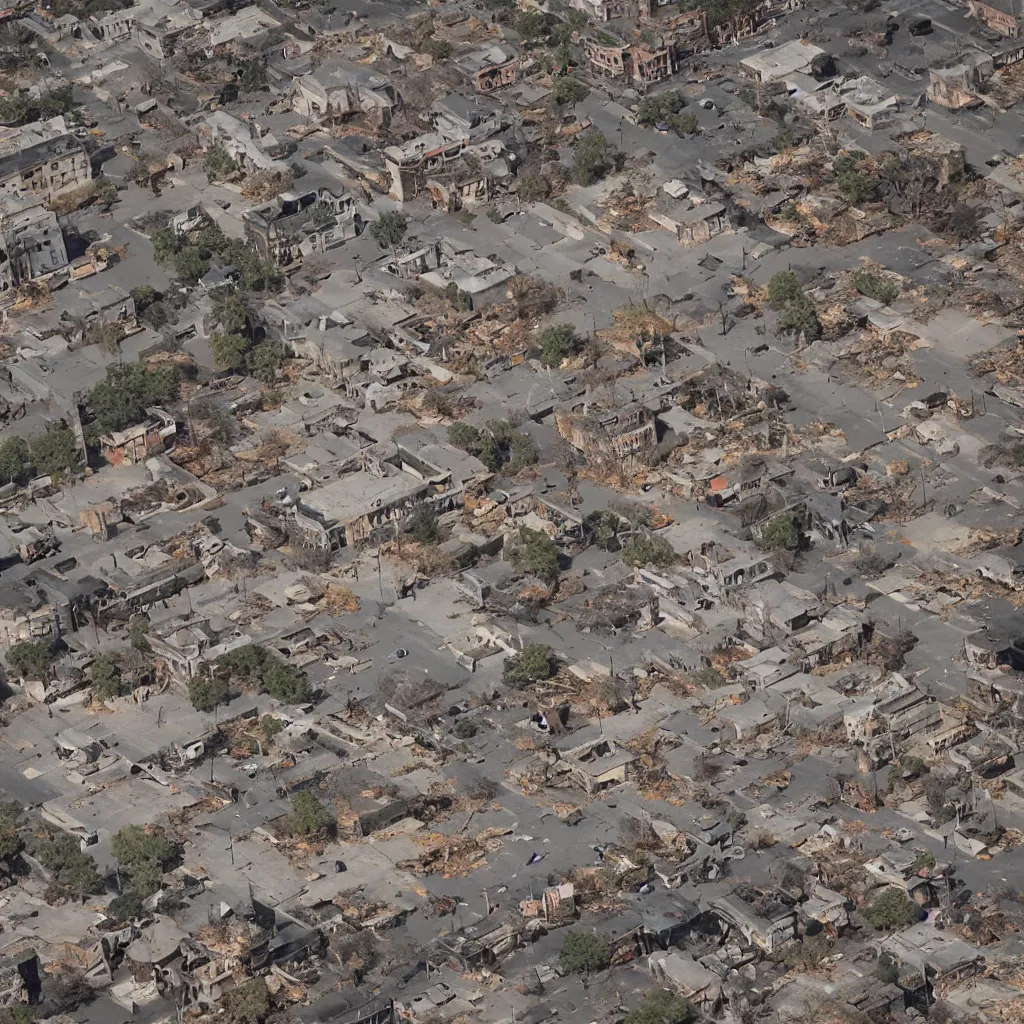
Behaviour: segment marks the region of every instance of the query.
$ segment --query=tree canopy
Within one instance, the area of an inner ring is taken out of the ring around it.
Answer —
[[[222,656],[217,661],[218,667],[229,669],[233,676],[240,677],[244,684],[267,694],[284,703],[293,705],[309,703],[313,698],[313,690],[305,673],[279,658],[276,654],[261,646],[250,644]]]
[[[559,967],[563,974],[578,973],[587,974],[604,969],[610,964],[611,954],[610,943],[605,936],[594,933],[571,929],[565,936],[559,955]]]
[[[549,679],[555,672],[553,648],[545,644],[526,644],[520,653],[505,659],[503,677],[505,684],[515,688],[523,687],[529,683]]]
[[[52,886],[47,898],[55,900],[73,898],[81,900],[86,896],[104,892],[104,884],[93,858],[81,852],[79,840],[67,833],[54,832],[36,843],[34,854],[39,861],[52,875]]]
[[[557,583],[561,570],[561,558],[558,548],[545,533],[525,527],[520,527],[518,541],[513,554],[513,564],[516,570],[536,576],[550,586]]]
[[[292,798],[292,812],[289,819],[289,830],[293,835],[306,836],[330,831],[335,824],[335,818],[310,791],[301,791]]]
[[[405,215],[397,211],[385,211],[369,226],[370,234],[377,243],[384,248],[395,248],[405,236],[408,224],[408,220]]]
[[[95,386],[88,400],[88,404],[95,418],[95,423],[102,434],[123,430],[144,421],[147,408],[165,403],[178,397],[181,378],[178,368],[167,366],[152,369],[141,363],[112,364],[108,369],[106,378]]]

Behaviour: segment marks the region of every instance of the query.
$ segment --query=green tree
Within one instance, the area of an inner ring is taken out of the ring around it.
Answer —
[[[218,144],[211,147],[207,150],[203,162],[204,169],[210,182],[226,179],[239,170],[237,163],[224,147]]]
[[[802,333],[809,342],[821,337],[822,329],[813,303],[805,297],[792,300],[786,304],[779,317],[779,326],[784,329],[798,334]]]
[[[227,1024],[263,1024],[271,1012],[271,1004],[269,992],[263,979],[258,977],[229,990],[221,999],[221,1003],[224,1008]]]
[[[70,428],[51,424],[45,433],[33,439],[30,444],[31,459],[39,474],[59,478],[78,469],[80,462],[80,452],[76,435]]]
[[[854,169],[840,175],[837,180],[838,187],[843,196],[851,203],[856,204],[868,201],[874,196],[879,184],[878,179]]]
[[[545,533],[522,526],[519,531],[518,541],[513,554],[513,564],[516,570],[536,576],[550,586],[554,586],[557,582],[561,571],[561,557],[558,549],[554,543]]]
[[[982,210],[964,203],[957,203],[952,208],[944,219],[943,230],[952,235],[959,247],[965,242],[979,239],[982,233]]]
[[[571,325],[565,324],[550,326],[540,333],[538,340],[541,349],[540,360],[543,365],[553,367],[559,366],[563,360],[575,354],[582,346],[582,342]]]
[[[443,61],[448,59],[453,52],[453,48],[450,42],[432,37],[428,37],[421,46],[421,51],[430,56],[436,61]]]
[[[588,186],[602,179],[611,167],[611,162],[608,144],[603,134],[595,128],[591,128],[580,137],[576,147],[571,172],[572,179],[577,185]]]
[[[24,679],[41,680],[47,678],[49,666],[55,657],[49,640],[21,641],[10,646],[7,650],[6,657],[7,663],[16,675]]]
[[[269,83],[265,61],[260,59],[242,60],[238,66],[236,74],[239,87],[246,92],[264,92],[269,90]]]
[[[163,870],[157,862],[141,862],[132,866],[130,874],[131,887],[144,899],[159,891],[162,887],[163,881]]]
[[[241,678],[245,684],[271,696],[283,703],[295,705],[309,703],[313,698],[314,692],[305,673],[296,668],[262,646],[251,644],[221,656],[217,662],[218,666],[229,670],[233,675]]]
[[[895,984],[899,981],[900,973],[898,962],[889,952],[882,950],[877,959],[874,972],[876,977],[880,981],[885,984]]]
[[[145,916],[145,910],[142,897],[134,890],[130,889],[112,899],[106,909],[107,916],[119,924],[128,924]]]
[[[249,346],[249,340],[241,334],[217,332],[211,335],[209,343],[218,367],[224,369],[236,369],[244,366],[246,354]]]
[[[453,729],[453,734],[460,739],[471,739],[478,733],[479,728],[476,722],[469,718],[463,716],[458,719]]]
[[[521,688],[530,683],[549,679],[556,672],[554,654],[550,646],[543,644],[527,644],[519,654],[506,658],[503,670],[503,679],[506,685],[515,688]]]
[[[233,333],[247,335],[251,335],[251,320],[250,311],[246,303],[241,296],[233,293],[217,292],[211,303],[211,310],[214,320],[221,330],[227,333]]]
[[[878,894],[866,912],[866,917],[875,929],[887,931],[901,930],[919,922],[923,915],[921,909],[907,894],[904,890],[893,887],[888,887]]]
[[[444,541],[443,532],[438,520],[437,510],[433,505],[421,504],[409,519],[408,533],[413,540],[423,545],[436,545]]]
[[[529,43],[537,40],[544,34],[546,27],[546,21],[544,15],[537,11],[522,11],[516,19],[514,26],[516,32],[524,42]]]
[[[267,339],[249,351],[246,355],[246,362],[250,372],[256,379],[269,386],[274,383],[277,373],[284,361],[284,350],[280,343],[271,339]]]
[[[284,724],[280,719],[270,715],[263,715],[260,721],[260,730],[265,740],[269,743],[285,728]]]
[[[149,285],[143,285],[132,289],[131,294],[135,303],[136,315],[139,320],[146,323],[154,329],[158,329],[170,321],[170,314],[162,299],[162,294]]]
[[[228,682],[219,676],[201,674],[191,677],[187,685],[188,697],[195,710],[208,713],[213,711],[217,706],[227,704],[230,699],[230,692]]]
[[[570,75],[566,75],[554,78],[551,91],[552,98],[556,104],[574,106],[586,98],[590,92],[589,88],[578,79]]]
[[[800,531],[795,522],[792,515],[780,514],[772,519],[761,528],[760,535],[756,541],[759,548],[768,551],[785,548],[792,549],[798,546],[800,539]]]
[[[405,236],[408,224],[408,218],[403,214],[396,211],[384,211],[370,227],[370,234],[379,245],[384,248],[394,249],[402,240]]]
[[[768,284],[768,297],[773,308],[782,309],[788,302],[803,298],[803,289],[797,276],[792,270],[780,271],[773,275]]]
[[[70,834],[54,832],[36,842],[34,853],[37,859],[51,874],[54,890],[51,895],[59,899],[74,898],[80,900],[86,896],[102,893],[105,886],[93,858],[81,852],[79,840]]]
[[[161,405],[178,397],[181,379],[180,372],[175,367],[161,367],[153,370],[141,363],[111,365],[104,380],[97,384],[88,398],[88,405],[94,415],[96,427],[104,435],[145,421],[148,407]]]
[[[201,399],[193,404],[191,409],[192,419],[203,424],[209,437],[223,446],[230,446],[236,440],[238,431],[236,421],[233,415],[215,400],[211,399]]]
[[[129,623],[129,637],[132,648],[146,654],[152,650],[148,640],[149,618],[143,613],[138,613],[131,616]]]
[[[331,831],[336,823],[334,817],[310,791],[301,791],[292,798],[292,812],[289,819],[288,830],[292,835],[307,836]]]
[[[27,444],[21,437],[8,437],[0,446],[0,482],[5,483],[14,482],[18,483],[22,482],[26,464],[29,460],[29,449]]]
[[[129,693],[131,688],[127,682],[123,679],[118,654],[111,652],[99,654],[90,667],[93,694],[102,701]]]
[[[670,127],[677,135],[682,136],[696,134],[699,129],[699,123],[697,117],[693,114],[688,113],[672,115],[668,120]]]
[[[516,193],[522,202],[534,202],[544,200],[550,195],[551,187],[548,181],[542,174],[534,172],[528,172],[518,175],[516,182]]]
[[[20,831],[23,808],[15,801],[0,802],[0,859],[10,866],[16,860],[25,847],[25,843]]]
[[[141,825],[130,825],[122,827],[111,839],[111,852],[121,865],[131,869],[140,864],[151,863],[166,868],[176,855],[176,848],[163,835],[149,831]]]
[[[662,989],[657,989],[647,994],[642,1003],[625,1017],[624,1024],[689,1024],[695,1015],[688,1001],[672,992]]]
[[[603,935],[571,929],[566,935],[559,954],[559,968],[563,974],[587,974],[604,969],[609,966],[611,959],[611,948],[608,939]]]
[[[663,538],[642,533],[631,535],[622,548],[621,557],[627,565],[640,566],[654,565],[659,568],[667,568],[678,561],[678,556],[670,543]]]
[[[646,97],[641,100],[637,110],[636,119],[638,124],[645,127],[650,127],[662,122],[667,122],[670,117],[679,113],[685,106],[685,98],[677,89],[668,92]]]

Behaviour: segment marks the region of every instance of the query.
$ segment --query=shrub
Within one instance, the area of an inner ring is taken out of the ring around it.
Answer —
[[[693,1019],[695,1015],[688,1001],[675,993],[662,989],[658,989],[647,994],[642,1003],[625,1017],[624,1024],[686,1024]]]
[[[856,157],[849,153],[845,152],[841,152],[832,160],[832,169],[837,178],[843,175],[855,170],[858,162]]]
[[[111,699],[129,693],[132,687],[123,679],[118,656],[110,651],[98,656],[90,667],[93,694],[101,700]]]
[[[40,474],[58,478],[77,469],[80,464],[81,455],[76,434],[69,428],[55,425],[51,425],[45,433],[32,440],[30,447],[32,461]]]
[[[900,972],[897,960],[888,952],[884,950],[880,952],[876,962],[874,973],[877,979],[884,984],[894,984],[898,982],[900,977]]]
[[[370,227],[370,233],[372,237],[381,247],[394,249],[404,237],[408,226],[408,220],[404,214],[396,211],[384,211]]]
[[[571,930],[566,935],[559,954],[559,967],[563,974],[581,973],[586,974],[609,967],[611,956],[610,943],[606,937],[600,934]]]
[[[536,531],[524,526],[520,528],[518,540],[512,559],[515,570],[536,576],[551,587],[557,582],[561,571],[561,558],[558,548],[546,534],[540,531]]]
[[[621,557],[626,564],[634,566],[642,566],[653,565],[659,568],[666,568],[674,564],[678,559],[677,554],[670,544],[662,538],[646,534],[635,534],[630,537],[622,548]]]
[[[75,898],[81,900],[86,896],[102,893],[105,886],[93,858],[81,852],[79,840],[67,833],[52,833],[37,842],[34,853],[37,859],[51,873],[54,890],[52,895],[59,899]]]
[[[878,930],[890,931],[901,930],[919,922],[923,916],[920,907],[908,897],[905,891],[892,887],[883,890],[874,900],[866,913],[867,920]]]
[[[144,916],[145,910],[142,897],[133,890],[130,889],[112,899],[105,912],[107,916],[119,924],[127,924]]]
[[[287,704],[306,704],[313,699],[313,690],[305,673],[279,658],[276,654],[258,645],[251,644],[220,657],[217,662],[218,667],[229,669],[233,674],[241,676],[246,684]]]
[[[479,732],[479,727],[476,722],[468,718],[460,717],[455,724],[453,731],[454,735],[460,739],[469,739],[475,736]]]
[[[129,867],[144,862],[157,863],[164,868],[175,856],[175,847],[161,835],[149,832],[141,825],[129,825],[122,828],[111,838],[111,853],[121,864]]]
[[[301,791],[292,798],[292,812],[289,818],[288,829],[291,834],[301,836],[307,836],[330,831],[335,824],[335,818],[311,792]]]
[[[428,37],[421,46],[421,51],[430,56],[436,61],[443,61],[448,59],[451,55],[453,51],[452,44],[448,41],[436,39],[432,37]]]
[[[285,728],[284,724],[280,719],[270,715],[264,715],[260,720],[260,730],[264,738],[268,742],[272,742],[274,738]]]
[[[507,658],[504,663],[503,678],[506,685],[515,688],[520,688],[530,683],[549,679],[555,672],[553,649],[546,644],[527,644],[519,654]]]
[[[193,707],[200,712],[211,712],[218,706],[229,703],[230,697],[229,687],[227,681],[216,676],[201,674],[191,678],[187,684],[188,696]]]
[[[797,276],[792,270],[780,271],[773,275],[768,284],[768,294],[771,305],[777,309],[781,309],[789,302],[803,297],[803,289]]]
[[[523,202],[533,202],[545,199],[550,195],[551,187],[546,178],[541,173],[523,173],[516,179],[516,193]]]
[[[848,201],[855,204],[865,202],[873,197],[879,184],[877,179],[871,176],[855,170],[851,170],[840,175],[837,182],[839,190]]]
[[[896,299],[901,291],[896,283],[877,274],[866,272],[856,272],[853,279],[854,286],[859,293],[887,305]]]
[[[409,522],[408,532],[412,539],[420,544],[435,545],[443,541],[443,533],[438,520],[437,510],[433,505],[421,504],[407,522]]]
[[[20,833],[21,819],[23,808],[15,801],[0,802],[0,860],[4,861],[9,868],[26,846]]]
[[[29,449],[25,440],[19,437],[8,437],[0,446],[0,483],[5,484],[12,482],[22,483],[24,479],[24,472],[26,464],[29,460]]]
[[[780,327],[798,334],[803,334],[806,340],[811,341],[815,340],[821,336],[822,329],[813,303],[801,295],[801,298],[790,301],[785,306],[779,318]]]
[[[674,115],[667,120],[670,127],[677,135],[682,136],[696,134],[699,129],[699,123],[696,115],[687,113]]]
[[[222,1006],[224,1007],[227,1024],[263,1024],[271,1012],[271,1004],[269,992],[263,978],[257,977],[227,991],[221,999]]]
[[[206,152],[203,162],[204,169],[210,182],[226,179],[239,170],[237,163],[222,145],[214,145]]]
[[[26,679],[41,680],[46,678],[49,666],[54,657],[50,642],[46,640],[38,641],[24,641],[13,644],[8,649],[6,655],[7,662],[11,669],[19,676]]]
[[[566,104],[574,105],[580,102],[589,95],[590,89],[577,78],[570,76],[561,76],[553,79],[551,94],[555,103],[562,105]]]
[[[772,519],[762,527],[759,536],[756,540],[757,546],[763,550],[770,551],[782,548],[794,548],[799,544],[800,532],[791,515],[781,514]]]
[[[685,106],[685,97],[678,91],[674,90],[653,96],[645,97],[638,106],[636,117],[637,124],[646,127],[650,127],[662,122],[667,122],[674,115],[678,114]]]
[[[689,681],[696,685],[703,686],[713,689],[723,686],[727,683],[726,677],[717,669],[710,667],[705,667],[695,671],[689,675]]]
[[[563,360],[576,353],[582,346],[582,341],[577,336],[573,327],[567,324],[561,324],[546,328],[539,336],[538,340],[541,349],[540,360],[543,365],[551,367],[558,367]]]
[[[602,179],[610,168],[610,157],[607,141],[601,131],[591,128],[578,139],[571,172],[572,179],[577,185],[588,186]]]

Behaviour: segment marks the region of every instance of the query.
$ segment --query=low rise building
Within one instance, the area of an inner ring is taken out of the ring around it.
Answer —
[[[67,267],[69,261],[63,235],[55,213],[47,209],[43,198],[32,198],[17,202],[8,202],[6,213],[0,224],[0,241],[4,249],[0,256],[0,295],[25,282],[51,277]]]
[[[1015,39],[1020,38],[1023,21],[1019,10],[1013,0],[989,0],[985,2],[981,0],[968,0],[967,6],[969,16],[980,21],[994,31],[1009,38]]]
[[[476,93],[488,93],[514,85],[518,79],[520,64],[520,58],[512,48],[499,44],[495,44],[480,50],[476,50],[455,59],[455,63],[472,82]]]
[[[37,197],[46,201],[87,183],[92,179],[92,162],[82,143],[72,135],[68,134],[34,144],[0,158],[0,197],[19,199]]]
[[[353,196],[347,192],[337,195],[324,187],[301,194],[286,191],[269,203],[244,213],[242,218],[245,234],[262,258],[284,265],[290,264],[301,255],[328,250],[357,235],[360,224]]]

